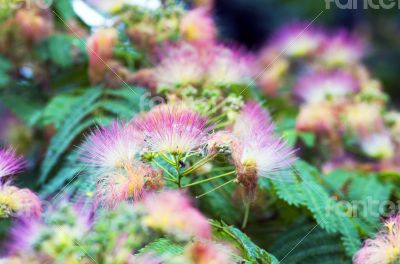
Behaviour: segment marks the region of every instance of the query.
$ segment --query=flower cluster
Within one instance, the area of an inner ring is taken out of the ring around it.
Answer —
[[[384,229],[379,232],[374,239],[370,239],[366,240],[364,245],[355,255],[353,259],[355,264],[367,264],[390,263],[397,263],[400,259],[400,215],[391,218],[385,222]]]
[[[44,214],[43,219],[24,219],[14,226],[7,241],[7,257],[3,260],[9,263],[21,263],[17,261],[45,261],[49,263],[63,262],[68,263],[88,263],[92,262],[119,263],[192,263],[196,264],[205,263],[215,263],[220,264],[231,263],[234,252],[231,247],[212,240],[211,227],[206,219],[197,209],[192,206],[187,197],[183,193],[176,191],[169,191],[151,195],[134,207],[127,203],[121,203],[111,210],[101,210],[93,213],[81,204],[71,205],[67,200],[63,200],[56,208],[48,209]],[[143,249],[143,245],[150,244],[158,239],[169,239],[170,243],[179,243],[178,246],[183,246],[182,253],[178,253],[172,257],[165,252],[153,251],[151,247]]]
[[[300,23],[286,26],[278,31],[277,35],[266,47],[260,55],[259,64],[264,70],[259,79],[259,87],[268,95],[274,97],[283,96],[299,105],[296,126],[297,132],[310,132],[316,135],[322,149],[329,148],[329,153],[324,160],[326,163],[325,170],[331,169],[332,164],[339,167],[342,160],[354,160],[350,168],[356,167],[362,169],[368,168],[380,171],[388,170],[393,171],[398,169],[397,162],[400,151],[399,146],[391,130],[391,126],[385,119],[386,114],[390,115],[385,102],[386,97],[379,82],[372,77],[361,61],[367,50],[366,45],[362,39],[356,35],[342,30],[331,35],[323,29]],[[279,87],[294,87],[288,93]],[[348,168],[350,163],[346,162],[342,166]],[[361,155],[364,159],[356,160]],[[365,165],[365,158],[370,160]]]
[[[244,85],[249,83],[253,75],[253,58],[241,50],[213,43],[212,42],[207,45],[199,46],[184,42],[174,45],[170,45],[164,48],[165,52],[155,70],[154,75],[160,90],[172,90],[175,88],[184,88],[190,86],[207,88],[224,87],[231,85]]]
[[[35,217],[40,216],[42,210],[39,198],[27,188],[21,189],[12,185],[12,177],[23,169],[25,165],[23,158],[17,155],[13,149],[0,149],[0,217],[20,216],[27,217]]]

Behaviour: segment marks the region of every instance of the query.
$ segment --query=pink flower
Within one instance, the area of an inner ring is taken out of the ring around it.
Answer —
[[[144,224],[154,229],[160,230],[166,233],[174,235],[179,238],[184,239],[188,239],[193,236],[199,238],[207,239],[211,237],[211,230],[207,218],[202,215],[197,209],[192,206],[188,198],[182,193],[178,191],[167,191],[147,196],[144,200]]]
[[[207,69],[207,75],[205,81],[205,86],[210,87],[214,87],[227,86],[237,84],[241,85],[250,83],[254,74],[255,61],[253,57],[242,50],[237,48],[228,47],[221,45],[216,45],[210,46],[205,50],[209,55],[209,59],[205,61]]]
[[[87,139],[82,148],[81,158],[90,173],[97,175],[112,175],[120,170],[137,162],[137,154],[141,151],[144,140],[143,134],[133,128],[133,127],[115,122],[110,127],[104,128],[99,128],[92,133]]]
[[[341,31],[332,37],[324,40],[323,48],[319,57],[318,58],[322,60],[322,62],[332,67],[349,65],[353,65],[360,61],[360,60],[364,55],[366,49],[365,44],[362,40],[352,35],[345,31]]]
[[[319,134],[329,134],[336,131],[338,127],[338,106],[329,102],[322,102],[318,103],[302,105],[296,121],[296,130],[301,131],[313,132]]]
[[[0,179],[6,176],[10,176],[15,174],[19,172],[24,168],[25,164],[23,157],[17,155],[14,149],[8,148],[10,149],[0,149]]]
[[[139,161],[139,153],[141,152],[144,142],[144,135],[132,126],[117,124],[119,123],[115,122],[111,127],[98,129],[90,135],[83,147],[82,155],[81,159],[87,167],[87,171],[96,177],[97,182],[96,195],[96,202],[102,205],[112,207],[121,201],[131,199],[137,200],[141,198],[143,194],[146,190],[156,190],[162,187],[163,183],[161,173],[155,170]]]
[[[177,105],[165,104],[154,107],[150,112],[144,114],[136,119],[133,124],[137,129],[141,130],[145,137],[146,146],[150,152],[159,152],[181,154],[198,150],[206,142],[207,132],[207,119],[199,115],[187,107],[182,105]]]
[[[186,249],[186,253],[193,262],[197,264],[229,264],[233,262],[231,255],[233,254],[232,249],[224,245],[211,242],[195,242]]]
[[[294,95],[302,102],[307,103],[315,103],[323,101],[332,100],[343,98],[350,94],[353,94],[359,90],[359,88],[355,80],[349,75],[343,72],[335,72],[331,73],[325,72],[314,72],[314,73],[307,75],[300,78],[293,91]]]
[[[206,68],[204,64],[204,58],[198,47],[187,43],[181,43],[176,46],[167,46],[165,49],[165,53],[161,59],[161,61],[157,67],[154,74],[159,88],[163,88],[170,89],[178,87],[183,87],[191,85],[197,86],[204,80],[206,72]]]
[[[20,216],[27,217],[36,217],[40,216],[42,211],[41,202],[39,198],[32,192],[28,189],[21,189],[10,185],[10,181],[7,181],[0,184],[0,217]]]
[[[178,87],[193,86],[199,86],[201,85],[211,87],[232,85],[235,84],[244,84],[250,81],[254,72],[254,58],[241,50],[220,45],[216,45],[212,44],[200,46],[186,43],[180,43],[175,46],[167,46],[165,50],[165,56],[162,57],[160,64],[156,67],[155,75],[159,88],[170,89]]]
[[[400,214],[386,221],[384,229],[377,234],[374,239],[369,239],[365,241],[364,245],[355,255],[353,259],[355,264],[372,264],[393,263],[397,263],[400,259]]]
[[[323,33],[319,30],[306,23],[296,23],[292,24],[286,25],[279,30],[273,40],[271,46],[288,56],[293,57],[300,57],[312,55],[320,49],[323,43],[325,37]]]
[[[52,33],[53,29],[53,24],[51,18],[51,12],[47,10],[43,10],[32,8],[28,9],[19,9],[16,13],[15,19],[21,30],[26,39],[35,42],[39,42],[45,39]]]
[[[295,151],[288,146],[285,141],[274,134],[274,126],[268,113],[259,104],[252,102],[248,102],[241,111],[234,124],[232,133],[237,137],[237,141],[232,145],[232,155],[236,168],[238,176],[238,181],[245,186],[247,193],[251,198],[254,194],[258,177],[266,177],[279,180],[286,180],[284,171],[289,168],[296,159],[294,155]]]
[[[118,34],[117,30],[113,28],[107,29],[101,29],[96,32],[88,39],[87,44],[87,49],[89,56],[89,71],[90,77],[93,82],[97,82],[102,78],[107,67],[107,63],[112,59],[114,46],[115,46],[118,40]]]
[[[209,10],[206,8],[197,8],[190,11],[183,16],[180,25],[180,32],[184,39],[187,41],[195,44],[206,45],[210,43],[213,43],[216,36],[216,28],[213,20],[209,13]]]
[[[140,200],[146,191],[154,191],[163,187],[162,173],[153,169],[149,166],[138,162],[138,163],[126,166],[123,170],[112,173],[99,178],[96,190],[96,202],[104,206],[113,207],[122,201],[132,199],[135,201]]]

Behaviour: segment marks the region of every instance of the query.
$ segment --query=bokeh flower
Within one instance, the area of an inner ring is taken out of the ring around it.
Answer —
[[[102,79],[106,69],[107,69],[107,64],[112,58],[113,54],[113,50],[118,40],[118,33],[116,29],[112,28],[104,28],[106,29],[101,29],[96,32],[88,39],[87,44],[87,49],[89,57],[89,73],[91,80],[95,83]]]
[[[372,264],[393,263],[397,263],[400,259],[400,215],[391,218],[385,222],[385,228],[376,235],[374,239],[370,239],[366,240],[363,247],[357,252],[353,258],[354,264]]]
[[[270,45],[280,51],[284,54],[291,57],[300,57],[312,55],[320,49],[325,37],[323,33],[319,30],[305,23],[295,23],[286,25],[279,29]]]
[[[297,117],[296,122],[296,130],[298,131],[313,132],[319,134],[328,134],[334,132],[338,127],[338,106],[329,102],[319,102],[321,103],[308,104],[300,106],[300,111]]]
[[[183,87],[192,85],[195,86],[201,83],[205,77],[206,69],[203,60],[203,55],[197,47],[188,43],[180,43],[179,45],[166,47],[160,62],[156,68],[154,75],[160,89],[170,89],[178,87]]]
[[[325,72],[315,72],[301,77],[295,86],[293,92],[296,98],[305,103],[315,103],[323,101],[335,100],[339,99],[344,98],[348,95],[353,94],[357,92],[359,88],[356,81],[352,77],[352,76],[343,72],[338,71],[333,73]]]
[[[381,159],[388,159],[392,158],[395,153],[395,150],[393,142],[390,136],[390,133],[386,132],[382,132],[378,133],[375,133],[365,136],[360,139],[361,143],[360,143],[362,151],[368,156],[372,158]]]
[[[166,153],[181,154],[198,150],[205,143],[208,134],[207,123],[207,119],[194,112],[194,111],[187,107],[182,105],[163,104],[155,107],[147,113],[143,114],[133,121],[134,126],[144,134],[145,140],[145,145],[148,151]]]
[[[182,193],[178,191],[165,191],[160,193],[147,196],[144,200],[144,224],[151,228],[162,231],[168,234],[170,234],[182,239],[188,239],[194,236],[194,237],[206,239],[210,238],[211,234],[211,230],[207,218],[202,215],[197,209],[193,207],[188,198]]]
[[[329,67],[336,67],[340,66],[353,65],[359,62],[364,55],[366,49],[365,44],[360,38],[356,37],[345,31],[340,31],[333,36],[325,39],[321,52],[318,57],[325,64]]]
[[[20,217],[18,216],[29,217],[37,217],[41,215],[42,209],[41,202],[37,195],[28,189],[25,188],[21,189],[17,187],[11,185],[9,181],[0,184],[0,217],[9,217],[13,216]]]
[[[254,74],[254,58],[240,49],[219,45],[209,46],[206,51],[209,55],[209,59],[205,61],[207,68],[207,75],[205,81],[205,86],[210,88],[219,87],[225,87],[231,85],[243,85],[250,82]]]
[[[202,8],[197,8],[190,11],[183,16],[180,23],[180,32],[183,38],[187,41],[195,44],[206,45],[210,43],[213,43],[216,36],[216,28],[213,20],[208,9],[200,7]]]
[[[51,34],[53,30],[53,26],[51,18],[51,13],[47,10],[36,8],[20,8],[16,13],[15,20],[17,24],[20,28],[22,32],[24,37],[30,41],[34,42],[38,42],[43,40],[47,38]]]
[[[203,241],[198,241],[188,246],[186,250],[186,255],[196,264],[229,264],[233,262],[232,257],[231,257],[233,253],[232,249],[227,246],[213,242]]]

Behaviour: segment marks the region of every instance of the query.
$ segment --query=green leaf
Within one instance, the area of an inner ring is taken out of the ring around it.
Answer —
[[[29,126],[33,126],[39,119],[41,114],[42,109],[42,105],[17,95],[2,95],[1,102],[7,107],[19,118],[26,124]]]
[[[45,182],[54,166],[56,165],[61,155],[65,152],[77,135],[90,125],[93,125],[93,120],[78,126],[78,124],[98,106],[95,103],[97,99],[101,96],[101,90],[97,88],[91,88],[86,91],[72,107],[70,112],[66,118],[62,127],[52,139],[49,146],[40,170],[39,183],[41,184]]]
[[[61,67],[64,68],[72,65],[73,63],[71,50],[72,46],[71,41],[72,37],[68,35],[62,34],[55,34],[57,35],[52,35],[48,40],[49,50],[50,60],[51,58],[52,62]]]
[[[178,244],[166,238],[160,238],[148,244],[143,248],[139,250],[140,255],[141,254],[148,253],[152,253],[163,258],[167,258],[181,255],[184,251],[184,249],[183,245]]]
[[[62,17],[60,18],[66,21],[73,18],[75,15],[75,13],[72,5],[72,1],[68,0],[56,0],[58,1],[54,1],[54,5],[57,12],[57,16],[58,16]]]
[[[270,255],[268,252],[261,248],[251,241],[249,237],[238,229],[232,226],[229,226],[222,222],[211,220],[211,223],[214,228],[214,235],[218,238],[226,240],[231,241],[237,245],[241,249],[242,255],[245,259],[251,263],[268,264],[275,263],[279,263],[274,256]]]

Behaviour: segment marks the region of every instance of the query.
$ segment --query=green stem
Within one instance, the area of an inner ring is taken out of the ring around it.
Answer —
[[[204,183],[210,181],[220,178],[225,177],[231,175],[235,173],[235,171],[231,171],[231,172],[226,173],[216,176],[202,180],[188,184],[182,187],[185,188],[193,186]]]
[[[182,175],[180,171],[180,163],[179,165],[180,158],[180,154],[179,157],[176,155],[174,155],[175,168],[178,175],[178,179],[177,183],[179,188],[182,188],[181,183]]]
[[[168,163],[173,166],[175,166],[175,163],[164,154],[161,154],[161,158]]]
[[[176,182],[176,177],[172,174],[164,167],[156,161],[154,160],[152,161],[166,173],[172,178],[169,180],[174,179],[172,180]]]
[[[198,196],[196,196],[196,198],[200,198],[216,190],[221,188],[230,183],[236,180],[237,179],[234,179],[230,180],[227,182],[216,187],[209,191]]]
[[[245,229],[247,225],[250,209],[250,202],[248,201],[243,202],[245,203],[245,209],[243,221],[242,225],[242,229]]]
[[[215,154],[213,155],[208,156],[203,159],[202,159],[196,163],[194,165],[183,172],[183,176],[184,176],[194,171],[202,166],[214,158],[216,156]]]

